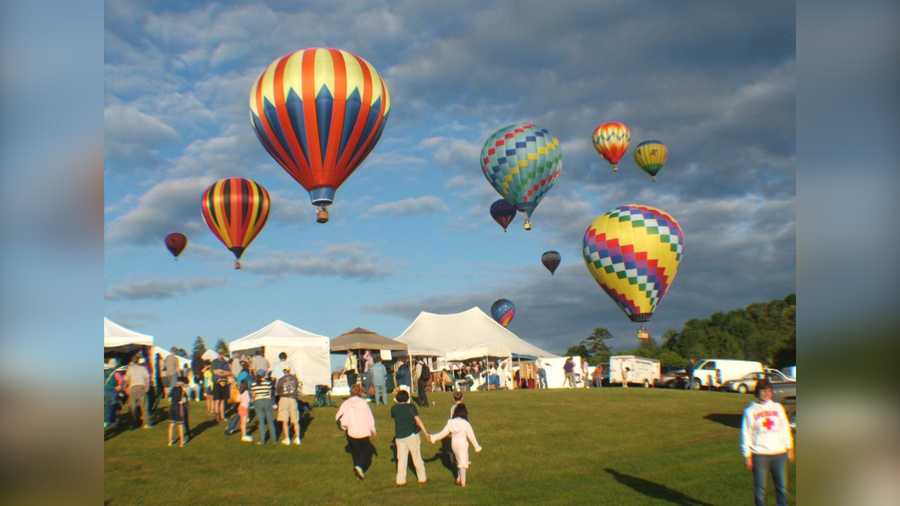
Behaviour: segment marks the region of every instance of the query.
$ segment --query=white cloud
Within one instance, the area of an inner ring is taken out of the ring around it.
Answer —
[[[374,216],[408,216],[448,212],[448,207],[439,197],[427,195],[425,196],[417,197],[379,204],[374,205],[367,214]]]
[[[371,248],[363,244],[351,243],[352,244],[333,245],[324,249],[320,255],[303,255],[296,252],[280,251],[271,252],[261,259],[248,260],[242,263],[244,271],[273,278],[285,277],[289,275],[344,278],[366,280],[383,278],[392,273],[393,269],[371,252]]]
[[[106,143],[106,149],[108,156],[120,158],[137,157],[145,156],[166,141],[172,141],[178,137],[176,130],[171,126],[157,117],[145,113],[132,106],[114,104],[106,107],[104,111],[104,120]]]
[[[131,281],[117,285],[107,290],[105,296],[106,300],[133,300],[156,299],[165,299],[188,294],[200,290],[223,286],[226,279],[216,278],[195,278],[186,280],[178,279],[154,279]]]

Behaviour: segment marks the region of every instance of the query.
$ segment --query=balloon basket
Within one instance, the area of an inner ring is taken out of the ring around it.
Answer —
[[[612,168],[612,170],[613,174],[614,174],[618,173],[618,169],[617,165],[614,165]]]
[[[530,221],[526,220],[524,224],[523,225],[523,229],[527,231],[529,231],[532,229],[532,225]]]
[[[317,223],[327,223],[329,220],[329,214],[326,208],[322,207],[317,210],[316,219]]]
[[[234,269],[236,270],[240,270],[241,268],[241,266],[240,261],[235,261],[234,264]]]

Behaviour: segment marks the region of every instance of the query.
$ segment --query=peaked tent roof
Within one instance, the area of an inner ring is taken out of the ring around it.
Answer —
[[[280,320],[276,320],[262,328],[243,337],[230,342],[228,346],[230,351],[237,351],[253,349],[265,346],[287,346],[291,347],[304,346],[305,342],[311,344],[316,344],[324,339],[327,343],[328,338],[299,328]]]
[[[124,327],[105,317],[104,318],[104,348],[108,348],[131,345],[143,345],[152,346],[154,341],[153,336],[142,334]]]
[[[397,339],[408,344],[413,355],[417,349],[437,350],[450,357],[473,358],[483,356],[500,356],[517,355],[543,357],[555,357],[556,355],[532,345],[498,323],[477,307],[462,312],[451,314],[439,314],[422,311],[410,325]]]
[[[381,350],[404,351],[408,350],[408,345],[386,337],[364,328],[358,327],[336,337],[331,341],[331,351],[335,352],[364,349],[371,350]]]

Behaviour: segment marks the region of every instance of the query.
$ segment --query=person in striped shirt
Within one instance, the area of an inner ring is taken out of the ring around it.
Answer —
[[[251,389],[254,405],[259,426],[259,439],[257,444],[261,445],[266,443],[267,428],[270,441],[276,441],[276,435],[274,425],[272,390],[272,383],[269,379],[265,369],[257,369],[256,381]]]

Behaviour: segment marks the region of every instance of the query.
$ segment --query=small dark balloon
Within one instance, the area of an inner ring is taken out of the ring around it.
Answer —
[[[493,218],[505,231],[516,215],[516,208],[504,199],[499,199],[492,204],[490,208],[490,213]]]
[[[561,260],[560,254],[554,250],[544,252],[541,258],[542,263],[553,275],[560,264]]]
[[[165,238],[165,246],[176,259],[183,251],[186,248],[188,241],[187,237],[183,234],[178,232],[169,233]]]

